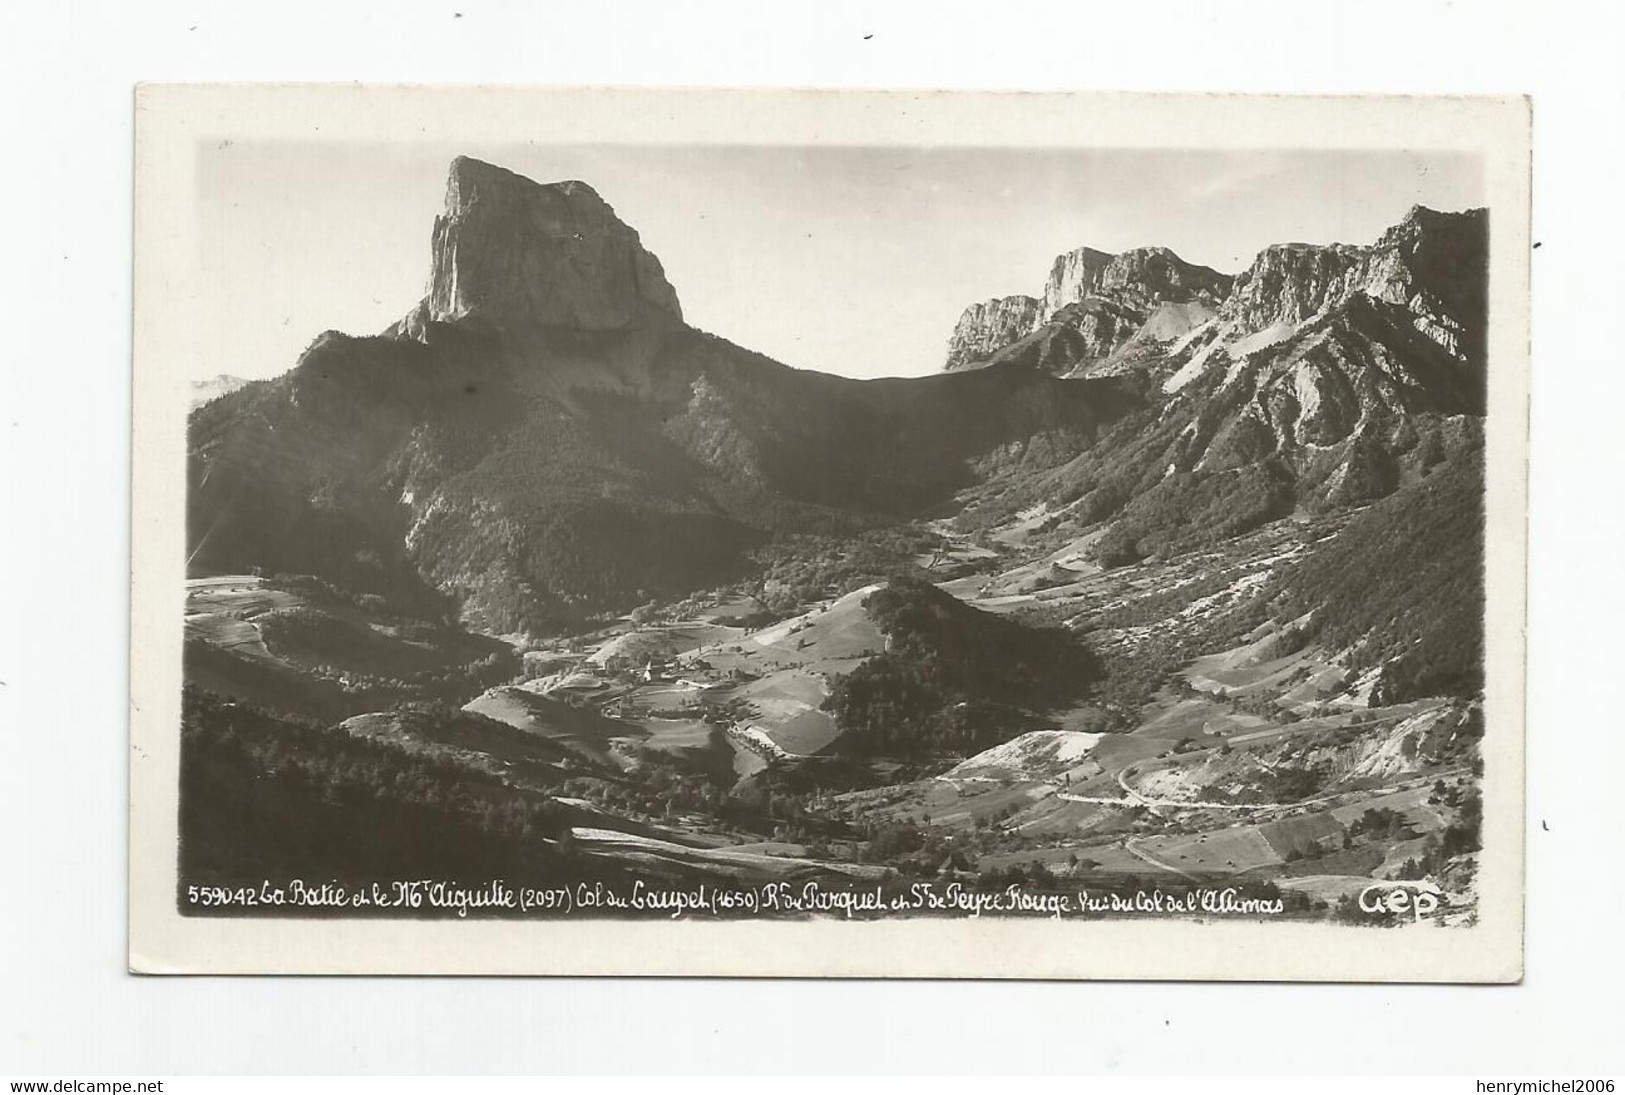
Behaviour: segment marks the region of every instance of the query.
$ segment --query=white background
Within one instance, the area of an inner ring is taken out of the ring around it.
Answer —
[[[1067,4],[500,4],[474,0],[358,6],[284,1],[276,4],[94,3],[13,6],[0,21],[3,222],[0,257],[0,618],[0,1076],[360,1071],[793,1070],[1592,1073],[1625,1067],[1625,965],[1621,959],[1620,657],[1621,264],[1620,13],[1609,3],[1120,3],[1109,8]],[[137,979],[124,975],[131,88],[137,79],[440,82],[1532,94],[1536,129],[1532,461],[1527,981],[1513,988],[1296,986],[247,979]]]

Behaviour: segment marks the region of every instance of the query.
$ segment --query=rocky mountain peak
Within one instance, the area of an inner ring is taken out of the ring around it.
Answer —
[[[1365,282],[1371,249],[1340,244],[1320,245],[1285,243],[1267,246],[1256,257],[1250,267],[1235,279],[1233,291],[1220,312],[1222,318],[1253,332],[1278,324],[1298,324],[1331,303],[1341,299]]]
[[[1061,254],[1054,260],[1044,291],[1042,313],[1046,319],[1067,305],[1084,299],[1099,288],[1105,271],[1115,256],[1086,246]]]
[[[1400,222],[1385,231],[1379,242],[1379,246],[1394,245],[1415,241],[1427,236],[1447,236],[1468,233],[1482,233],[1487,225],[1487,209],[1477,208],[1458,212],[1440,211],[1414,203]]]
[[[951,370],[988,360],[994,352],[1033,331],[1040,323],[1042,302],[1032,296],[1017,295],[994,299],[971,305],[964,310],[950,337],[945,368]]]
[[[1191,323],[1205,319],[1229,291],[1232,277],[1185,261],[1167,247],[1147,246],[1112,254],[1089,247],[1080,247],[1055,257],[1041,297],[1013,296],[988,301],[967,307],[951,335],[945,368],[952,370],[989,361],[1022,361],[1052,372],[1066,373],[1097,366],[1143,334],[1142,342],[1168,341],[1170,324],[1183,333]]]
[[[434,220],[429,291],[419,306],[387,333],[420,336],[428,321],[450,321],[476,316],[504,325],[518,323],[592,330],[613,330],[650,323],[681,321],[680,303],[657,258],[643,247],[639,237],[589,185],[575,180],[542,185],[509,170],[461,155],[450,165],[444,213]]]

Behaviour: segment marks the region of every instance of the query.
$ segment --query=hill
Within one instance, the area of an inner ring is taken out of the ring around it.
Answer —
[[[459,764],[451,758],[416,754],[391,743],[364,738],[231,703],[188,689],[183,708],[180,786],[180,885],[259,886],[265,879],[323,879],[360,887],[381,879],[429,877],[475,881],[604,877],[603,868],[565,854],[555,841],[566,832],[568,812],[540,793],[517,789],[496,776]]]
[[[1064,631],[1032,627],[973,608],[924,581],[900,578],[866,596],[862,607],[886,638],[886,649],[835,681],[825,705],[845,733],[841,745],[851,752],[913,758],[978,752],[1043,722],[1046,707],[1081,695],[1100,674],[1091,653]]]

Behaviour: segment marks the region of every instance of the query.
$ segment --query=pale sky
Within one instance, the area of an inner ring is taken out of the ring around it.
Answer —
[[[951,328],[966,305],[989,297],[1041,292],[1054,255],[1085,245],[1110,252],[1146,245],[1166,245],[1186,259],[1234,274],[1271,242],[1370,243],[1414,203],[1454,211],[1482,204],[1482,170],[1477,158],[1429,152],[1246,152],[785,147],[481,146],[223,143],[199,148],[201,306],[199,379],[223,373],[259,379],[286,371],[321,330],[374,334],[408,311],[425,293],[433,218],[442,209],[447,166],[456,154],[473,155],[544,183],[577,178],[593,186],[662,261],[689,323],[794,366],[853,376],[918,375],[940,370]]]

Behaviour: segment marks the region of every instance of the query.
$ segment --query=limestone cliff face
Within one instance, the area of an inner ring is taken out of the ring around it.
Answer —
[[[946,369],[953,370],[985,362],[999,349],[1028,334],[1038,325],[1042,303],[1034,297],[1019,295],[994,299],[969,306],[960,317],[949,340]]]
[[[1289,243],[1268,246],[1236,280],[1233,291],[1220,313],[1222,320],[1248,332],[1259,331],[1278,323],[1297,324],[1316,314],[1330,302],[1341,301],[1367,281],[1372,249],[1338,244],[1319,246]]]
[[[681,307],[658,259],[643,247],[636,231],[624,224],[589,185],[572,181],[544,185],[478,160],[459,156],[450,167],[444,214],[435,219],[432,237],[432,259],[428,293],[418,307],[387,333],[422,337],[425,323],[479,317],[501,325],[523,323],[591,331],[616,330],[653,323],[681,322]]]
[[[1185,302],[1200,298],[1217,301],[1227,293],[1232,279],[1209,268],[1188,263],[1166,247],[1140,247],[1113,255],[1085,247],[1056,257],[1044,293],[1044,320],[1048,320],[1067,307],[1097,296],[1144,311],[1162,301]]]
[[[1190,306],[1202,311],[1216,307],[1228,291],[1232,278],[1205,267],[1188,263],[1164,247],[1137,248],[1113,255],[1086,246],[1059,255],[1052,264],[1041,299],[1017,295],[968,307],[951,337],[945,368],[951,370],[985,362],[1018,362],[1061,375],[1088,373],[1115,356],[1134,340],[1136,349],[1157,341],[1168,325],[1165,318],[1152,322],[1171,305]]]
[[[1297,325],[1344,303],[1356,294],[1404,310],[1412,327],[1458,360],[1476,356],[1481,347],[1469,334],[1483,326],[1487,237],[1487,220],[1484,209],[1452,214],[1415,207],[1372,246],[1283,244],[1266,248],[1238,278],[1218,317],[1230,335],[1248,335],[1273,327]]]
[[[1044,289],[1043,302],[1043,315],[1046,320],[1067,305],[1083,300],[1099,288],[1104,274],[1114,256],[1088,247],[1081,247],[1060,255],[1054,260]]]

